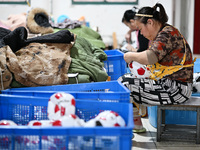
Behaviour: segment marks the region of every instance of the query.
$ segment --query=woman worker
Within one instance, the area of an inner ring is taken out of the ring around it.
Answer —
[[[128,28],[129,26],[129,31],[126,33],[125,38],[127,43],[128,43],[126,47],[127,50],[130,51],[135,51],[139,52],[143,51],[147,49],[149,44],[149,40],[144,37],[137,28],[135,24],[135,20],[134,19],[136,12],[136,7],[134,7],[134,8],[130,10],[126,10],[124,13],[122,20],[122,24],[123,22]],[[137,49],[134,48],[131,44],[131,33],[133,32],[136,31],[137,39]]]
[[[134,19],[136,12],[137,7],[133,7],[133,9],[127,10],[125,11],[122,19],[122,23],[124,23],[128,28],[129,26],[129,30],[125,36],[125,38],[127,43],[126,48],[129,51],[136,52],[141,52],[148,49],[149,44],[149,40],[143,36],[137,28],[135,24],[135,20]],[[146,132],[146,130],[143,126],[141,120],[141,115],[144,116],[148,115],[147,114],[146,110],[148,109],[144,106],[139,106],[138,104],[134,103],[133,102],[134,122],[134,127],[133,132],[138,133]],[[136,39],[137,49],[133,47],[131,43],[132,43],[131,36],[132,32],[136,31],[136,35],[137,41]],[[140,109],[140,113],[139,111]]]
[[[151,75],[149,79],[143,79],[127,77],[124,75],[122,78],[122,83],[128,87],[131,92],[131,96],[136,103],[150,105],[178,104],[183,103],[188,100],[192,93],[193,69],[193,58],[192,53],[190,47],[185,39],[181,33],[174,27],[168,24],[167,25],[168,17],[162,4],[158,3],[153,7],[144,7],[139,10],[134,19],[137,27],[140,31],[142,35],[151,41],[150,47],[145,51],[141,52],[128,52],[124,54],[124,58],[127,63],[129,63],[132,61],[136,61],[142,64],[148,65],[151,72]]]

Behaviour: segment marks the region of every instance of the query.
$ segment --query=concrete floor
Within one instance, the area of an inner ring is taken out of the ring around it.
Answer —
[[[146,133],[134,134],[134,138],[132,140],[132,150],[200,150],[200,144],[196,144],[195,141],[187,142],[173,142],[165,141],[157,142],[156,139],[156,135],[157,129],[152,126],[149,122],[148,117],[144,118],[142,118],[142,122],[144,127],[145,127],[147,131]]]

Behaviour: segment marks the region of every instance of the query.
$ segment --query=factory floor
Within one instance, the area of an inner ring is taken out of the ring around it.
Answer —
[[[142,118],[142,122],[144,127],[145,127],[147,131],[144,133],[140,133],[138,134],[134,133],[134,137],[132,140],[132,150],[200,150],[200,144],[196,144],[195,141],[182,142],[170,141],[164,141],[158,142],[156,141],[156,137],[157,129],[152,126],[149,122],[148,117],[144,117],[146,118]]]

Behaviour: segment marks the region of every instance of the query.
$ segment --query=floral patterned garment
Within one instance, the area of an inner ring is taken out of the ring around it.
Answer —
[[[154,52],[158,58],[158,63],[165,66],[171,66],[180,65],[180,64],[183,59],[184,54],[186,53],[186,59],[184,65],[191,64],[193,63],[193,58],[191,50],[189,45],[186,41],[186,45],[184,43],[183,38],[184,38],[176,28],[170,25],[166,24],[160,31],[154,41],[152,41],[151,46],[150,44],[149,50],[155,51]],[[192,83],[193,79],[193,66],[189,67],[186,67],[172,74],[165,77],[171,80],[176,80],[184,82],[188,82]]]

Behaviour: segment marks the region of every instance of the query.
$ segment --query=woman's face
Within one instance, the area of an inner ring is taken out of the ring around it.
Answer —
[[[133,31],[137,30],[137,28],[135,24],[135,20],[131,19],[130,22],[128,22],[124,21],[124,23],[127,27],[131,28],[129,29]]]
[[[138,29],[139,29],[141,34],[146,38],[150,40],[154,40],[157,34],[153,26],[153,24],[152,20],[149,19],[147,22],[147,24],[144,24],[137,20],[135,20],[135,24]]]

